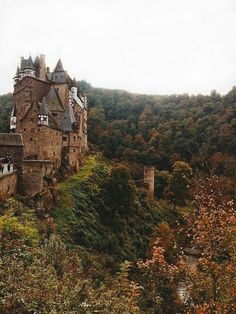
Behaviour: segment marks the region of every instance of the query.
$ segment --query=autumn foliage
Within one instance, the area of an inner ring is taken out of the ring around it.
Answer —
[[[187,268],[187,272],[189,293],[192,304],[191,308],[195,309],[199,313],[234,313],[236,310],[236,272],[235,268],[236,258],[236,213],[234,203],[225,192],[220,184],[219,178],[214,176],[205,180],[197,180],[195,196],[195,212],[188,217],[189,227],[189,233],[187,234],[192,240],[192,247],[196,248],[202,254],[196,261],[194,267]]]

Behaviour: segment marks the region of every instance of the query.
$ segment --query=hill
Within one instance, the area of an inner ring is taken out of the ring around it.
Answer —
[[[235,286],[235,211],[232,197],[235,185],[236,88],[223,97],[214,92],[209,96],[174,95],[170,96],[139,95],[121,91],[92,88],[88,83],[81,83],[89,98],[89,138],[93,153],[86,157],[79,173],[55,184],[51,177],[47,177],[49,184],[44,193],[31,200],[17,196],[0,202],[0,241],[1,247],[0,266],[0,313],[7,313],[112,313],[183,313],[190,310],[213,311],[217,308],[221,313],[234,311],[235,295],[231,287]],[[137,182],[143,175],[143,165],[154,165],[156,169],[156,201],[149,203],[145,191]],[[11,106],[11,94],[0,96],[0,132],[7,132]],[[185,248],[194,247],[202,257],[196,261],[196,269],[189,268],[184,256]],[[188,286],[187,299],[183,299],[178,291],[180,283]]]
[[[159,169],[170,169],[175,160],[183,160],[190,163],[194,169],[198,168],[207,171],[214,171],[218,174],[230,175],[235,160],[236,150],[235,140],[236,130],[236,92],[235,88],[226,95],[222,96],[213,91],[210,96],[197,95],[199,96],[180,95],[162,96],[139,95],[121,91],[90,88],[87,92],[89,97],[89,131],[90,141],[98,146],[104,153],[106,157],[132,164],[149,164],[154,165]]]

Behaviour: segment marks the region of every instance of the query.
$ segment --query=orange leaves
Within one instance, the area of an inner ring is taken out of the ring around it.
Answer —
[[[192,245],[199,249],[202,257],[197,259],[195,263],[196,267],[187,271],[187,275],[190,279],[190,296],[192,297],[193,307],[196,313],[218,313],[216,314],[226,313],[233,310],[235,302],[235,298],[233,296],[231,287],[236,285],[236,280],[235,261],[236,257],[235,252],[235,233],[236,213],[234,203],[230,198],[226,191],[222,189],[221,182],[218,177],[214,176],[205,180],[201,179],[196,182],[195,203],[196,208],[194,213],[190,216],[188,221],[189,229],[188,233],[192,234]]]

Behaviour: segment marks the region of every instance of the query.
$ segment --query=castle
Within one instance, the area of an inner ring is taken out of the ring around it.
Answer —
[[[24,186],[25,194],[34,195],[42,189],[43,179],[44,175],[56,175],[63,164],[73,172],[78,172],[81,155],[88,150],[87,141],[87,99],[80,89],[78,84],[74,78],[73,81],[64,69],[60,58],[52,72],[46,65],[45,60],[45,56],[41,54],[33,61],[30,55],[29,59],[21,58],[20,67],[18,67],[14,79],[13,108],[10,120],[10,134],[0,134],[0,157],[7,153],[12,161],[22,188]]]

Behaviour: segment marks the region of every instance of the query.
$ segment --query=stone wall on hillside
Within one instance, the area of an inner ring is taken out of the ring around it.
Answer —
[[[43,189],[44,185],[44,179],[53,175],[53,162],[48,160],[24,160],[22,170],[22,172],[20,176],[20,182],[19,186],[21,186],[20,193],[28,197],[32,197],[39,193],[41,193]]]
[[[0,176],[0,193],[11,195],[15,194],[17,191],[17,171],[13,171],[13,172],[6,174]]]

